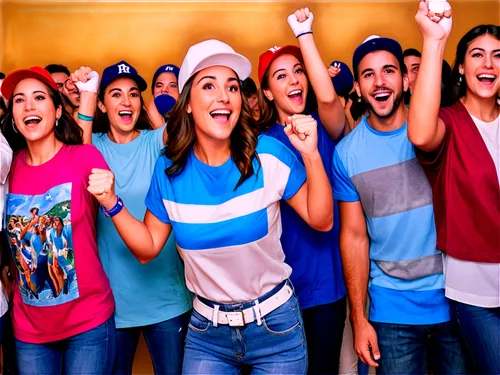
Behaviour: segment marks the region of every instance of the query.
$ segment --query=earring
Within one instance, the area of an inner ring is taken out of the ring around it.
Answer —
[[[460,74],[458,81],[458,85],[461,85],[463,80],[463,75]]]
[[[55,123],[55,127],[59,126],[58,125],[58,119],[56,119]]]
[[[15,122],[13,118],[12,120],[12,126],[15,133],[19,133],[18,132],[15,126]]]
[[[362,102],[362,98],[360,97],[358,97],[357,102],[360,103]]]

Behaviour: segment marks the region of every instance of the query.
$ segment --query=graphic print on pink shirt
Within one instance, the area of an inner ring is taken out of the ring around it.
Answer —
[[[79,295],[78,283],[76,275],[72,233],[71,210],[71,183],[65,183],[52,188],[44,194],[38,195],[8,194],[8,203],[7,219],[8,225],[7,232],[9,236],[14,262],[18,270],[18,281],[23,303],[34,306],[53,306],[77,299]]]

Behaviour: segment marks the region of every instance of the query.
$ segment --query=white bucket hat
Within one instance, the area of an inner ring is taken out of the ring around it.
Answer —
[[[184,59],[179,72],[178,83],[179,91],[182,92],[184,86],[189,79],[198,72],[206,68],[214,66],[222,66],[227,67],[235,71],[241,81],[250,76],[252,68],[250,61],[242,55],[237,53],[229,45],[214,39],[201,42],[190,47]]]

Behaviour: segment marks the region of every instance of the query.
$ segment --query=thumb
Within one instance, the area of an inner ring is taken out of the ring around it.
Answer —
[[[372,349],[372,353],[375,360],[379,360],[381,356],[378,344],[378,340],[376,336],[377,335],[372,336],[369,341]]]

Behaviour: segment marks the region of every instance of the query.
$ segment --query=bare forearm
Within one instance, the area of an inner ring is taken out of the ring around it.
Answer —
[[[81,92],[80,97],[80,106],[78,110],[79,113],[92,119],[95,115],[97,102],[97,94],[90,92]],[[82,118],[77,118],[78,125],[83,129],[84,133],[84,144],[92,144],[92,121],[83,120]]]
[[[132,216],[128,210],[124,207],[121,212],[111,218],[120,236],[129,249],[141,263],[145,263],[156,257],[159,254],[155,250],[153,239],[150,232],[145,224]]]
[[[366,315],[367,292],[369,272],[369,255],[368,257],[369,242],[367,236],[358,236],[348,233],[341,229],[340,238],[340,247],[344,273],[349,300],[350,310],[350,318],[354,323],[360,320],[366,320]]]
[[[308,215],[311,221],[309,225],[318,230],[327,231],[332,228],[334,219],[333,208],[333,197],[330,182],[325,171],[323,163],[319,152],[311,156],[302,155],[304,161],[307,177],[307,205]]]
[[[439,141],[438,115],[440,106],[441,94],[442,66],[445,44],[443,41],[424,41],[422,55],[418,77],[409,107],[408,134],[410,141],[419,147],[427,148],[430,145],[432,149]]]

